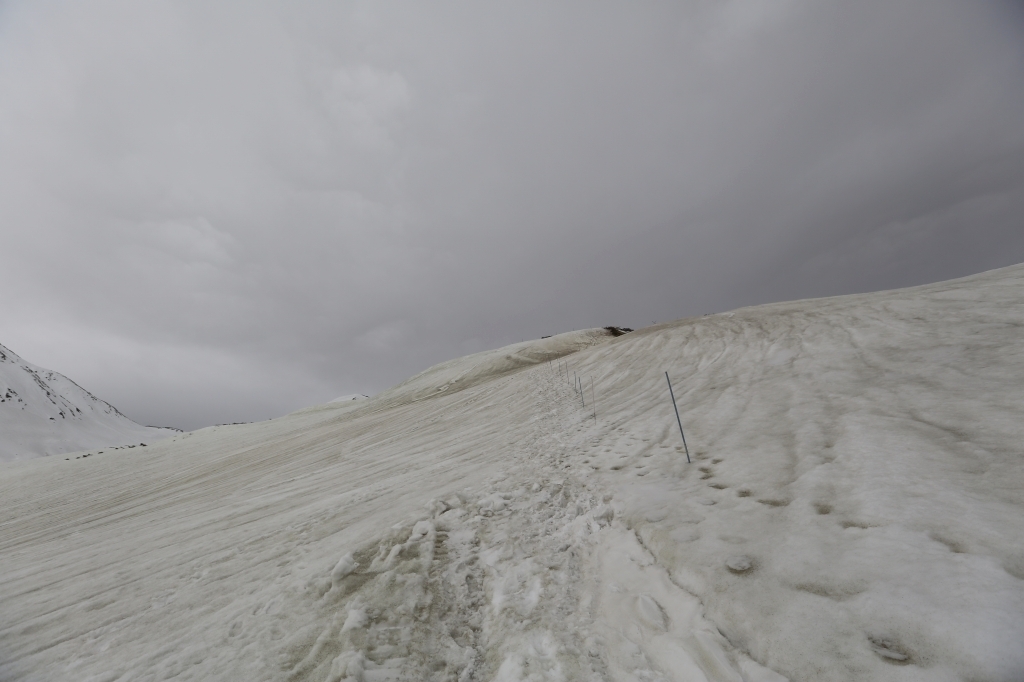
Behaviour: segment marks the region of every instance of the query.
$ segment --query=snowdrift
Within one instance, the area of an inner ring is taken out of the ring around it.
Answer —
[[[63,375],[27,362],[0,344],[0,462],[81,451],[99,447],[134,445],[168,437],[177,430],[141,426],[126,417],[110,404],[96,397]]]
[[[622,334],[616,327],[586,329],[519,343],[462,357],[438,364],[373,397],[372,402],[361,406],[373,409],[392,407],[422,400],[446,393],[454,393],[507,375],[535,365],[557,361],[565,356],[610,340]],[[354,407],[349,396],[344,396],[327,404],[303,409],[295,414]]]
[[[108,451],[82,460],[34,460],[0,467],[0,680],[94,679],[297,680],[700,680],[740,682],[848,680],[1019,681],[1024,675],[1024,266],[915,289],[763,306],[667,324],[583,345],[563,358],[584,380],[586,403],[542,358],[577,337],[545,339],[440,365],[375,398],[325,406],[264,423],[210,428],[125,454]],[[670,372],[694,463],[687,465],[663,375]]]

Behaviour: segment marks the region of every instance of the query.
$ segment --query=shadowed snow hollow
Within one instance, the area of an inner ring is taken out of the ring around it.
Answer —
[[[926,681],[1016,682],[1024,674],[1024,266],[915,289],[763,306],[653,327],[615,338],[593,331],[530,342],[442,364],[372,399],[329,404],[264,423],[208,428],[131,453],[109,452],[81,461],[37,460],[0,467],[0,679],[362,680],[647,680],[715,682]],[[663,372],[671,373],[693,461],[686,463]],[[572,384],[572,372],[584,378],[582,398]]]
[[[165,438],[175,434],[177,430],[142,426],[127,418],[111,405],[94,396],[63,375],[28,363],[0,344],[0,461],[5,461],[74,452],[100,447],[133,445]]]

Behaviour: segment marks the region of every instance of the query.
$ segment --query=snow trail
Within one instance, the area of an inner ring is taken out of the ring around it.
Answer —
[[[320,609],[324,630],[280,659],[291,680],[498,680],[599,680],[610,679],[774,682],[783,679],[733,649],[704,616],[699,600],[674,584],[629,528],[615,520],[605,489],[579,480],[572,463],[583,445],[601,443],[601,430],[577,400],[574,392],[543,368],[523,378],[528,392],[536,397],[536,414],[519,440],[506,473],[481,490],[466,489],[432,501],[421,519],[394,527],[386,536],[342,557],[332,574],[308,583],[309,607]]]

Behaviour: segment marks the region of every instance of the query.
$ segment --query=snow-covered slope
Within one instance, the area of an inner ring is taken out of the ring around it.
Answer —
[[[366,399],[370,397],[363,394],[348,394],[336,398],[330,401],[330,403],[346,402],[355,401]]]
[[[559,355],[584,379],[586,406],[554,362],[495,363],[489,379],[478,355],[444,365],[374,399],[326,405],[265,423],[210,428],[127,453],[109,452],[81,460],[37,460],[0,467],[0,680],[496,680],[927,681],[1020,682],[1024,673],[1024,267],[1014,267],[952,282],[900,291],[763,306],[653,327],[579,348],[573,335],[544,340],[543,360]],[[670,371],[694,462],[687,465],[665,382]]]
[[[63,375],[27,362],[0,344],[0,461],[69,453],[93,448],[145,443],[173,435],[176,430],[142,426],[130,420],[109,404],[97,398]]]

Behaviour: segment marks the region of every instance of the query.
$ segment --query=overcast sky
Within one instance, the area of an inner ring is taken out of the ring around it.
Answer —
[[[936,281],[1024,261],[1024,8],[1008,0],[704,0],[669,2],[283,2],[183,0],[0,0],[0,342],[30,361],[62,372],[142,423],[195,428],[214,423],[265,419],[349,393],[375,393],[438,361],[528,338],[591,326],[633,326],[777,300],[876,290]]]

